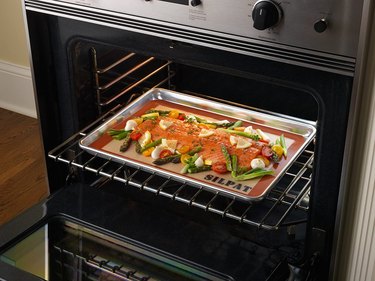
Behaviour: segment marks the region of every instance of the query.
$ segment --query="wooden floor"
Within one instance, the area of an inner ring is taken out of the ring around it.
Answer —
[[[1,130],[0,141],[0,225],[6,222],[29,207],[43,199],[48,195],[47,186],[45,178],[45,171],[40,140],[37,120],[29,117],[5,110],[0,108],[0,126]]]

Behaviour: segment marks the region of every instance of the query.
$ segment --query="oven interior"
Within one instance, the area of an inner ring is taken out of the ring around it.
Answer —
[[[78,145],[78,140],[114,114],[125,105],[131,102],[151,88],[160,87],[219,101],[272,114],[291,115],[295,118],[302,118],[314,124],[318,117],[318,107],[314,97],[295,87],[282,86],[280,81],[268,81],[269,78],[229,69],[209,66],[199,68],[193,65],[149,56],[110,46],[80,40],[71,47],[72,61],[71,69],[73,74],[76,112],[79,116],[74,118],[79,133],[69,136],[67,141],[51,150],[48,156],[69,169],[67,180],[79,180],[94,182],[96,186],[107,185],[116,182],[163,197],[206,211],[212,212],[224,217],[262,229],[273,230],[306,222],[313,169],[315,143],[311,142],[268,195],[262,202],[251,203],[225,197],[218,193],[213,193],[201,188],[196,188],[183,184],[122,164],[85,153]]]
[[[79,127],[90,124],[94,119],[111,109],[118,104],[125,104],[130,102],[134,95],[139,95],[152,88],[164,88],[194,95],[198,95],[213,99],[218,99],[225,103],[231,102],[243,107],[255,108],[259,110],[282,114],[315,122],[318,118],[318,105],[316,99],[306,87],[256,74],[257,65],[242,63],[237,66],[231,65],[232,61],[217,59],[217,65],[201,62],[195,62],[187,59],[169,58],[159,58],[146,53],[123,49],[119,47],[83,40],[74,40],[69,46],[71,57],[71,70],[75,81],[73,86],[76,98],[74,104],[79,107],[77,111],[80,115],[76,121],[80,122]],[[182,46],[186,49],[189,45],[175,42],[168,47],[172,49]]]
[[[122,108],[150,89],[160,87],[219,101],[272,114],[286,115],[315,124],[319,117],[319,108],[316,99],[304,86],[255,74],[253,65],[247,65],[239,60],[241,67],[235,68],[228,66],[234,63],[219,58],[216,65],[199,61],[152,55],[144,52],[83,39],[74,39],[69,45],[71,87],[74,95],[69,102],[74,106],[68,106],[72,111],[64,117],[64,129],[66,141],[51,150],[48,155],[56,170],[63,171],[64,180],[69,184],[76,182],[84,182],[95,188],[151,206],[156,210],[164,209],[177,214],[184,219],[198,223],[200,227],[218,229],[240,239],[241,243],[250,243],[254,257],[257,247],[262,247],[267,252],[255,260],[256,268],[269,260],[270,266],[265,268],[261,275],[269,276],[280,263],[301,264],[305,262],[304,251],[308,218],[314,159],[314,142],[310,143],[277,184],[267,195],[265,199],[259,202],[247,202],[209,191],[202,187],[197,188],[138,169],[88,154],[79,147],[79,140]],[[179,48],[178,43],[172,42],[170,49]],[[192,48],[188,45],[184,44],[183,48]]]

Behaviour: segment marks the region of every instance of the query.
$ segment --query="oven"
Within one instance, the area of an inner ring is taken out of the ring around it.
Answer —
[[[150,0],[113,1],[89,0],[24,0],[24,6],[29,38],[35,93],[51,196],[3,227],[1,239],[1,277],[10,280],[15,276],[24,280],[172,280],[330,280],[334,274],[336,243],[340,228],[338,224],[346,182],[345,176],[352,137],[352,126],[357,98],[356,71],[359,67],[360,31],[363,26],[362,1],[316,1],[312,3],[306,1]],[[80,144],[92,131],[149,92],[165,90],[210,104],[225,105],[235,109],[253,111],[263,116],[286,119],[313,127],[314,134],[279,179],[261,200],[251,201],[152,171],[87,152]]]

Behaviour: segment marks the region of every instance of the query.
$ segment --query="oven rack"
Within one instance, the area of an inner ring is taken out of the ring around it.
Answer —
[[[105,159],[97,155],[90,154],[80,148],[79,141],[101,122],[105,122],[106,116],[114,113],[110,111],[104,116],[80,132],[74,135],[56,148],[49,152],[48,156],[57,162],[61,162],[67,165],[71,171],[83,171],[100,177],[95,181],[96,186],[103,185],[109,181],[121,182],[127,188],[131,186],[143,191],[147,191],[160,196],[212,213],[246,224],[267,230],[276,230],[282,227],[300,224],[307,221],[307,212],[309,208],[309,202],[314,154],[312,149],[305,149],[275,186],[271,190],[264,199],[258,202],[243,201],[235,197],[230,197],[219,192],[208,191],[204,186],[191,186],[185,182],[178,182],[170,178],[165,177],[154,172],[145,171],[141,168],[135,168],[125,163],[120,163],[111,159]]]
[[[55,270],[54,274],[63,280],[75,280],[75,276],[84,276],[90,280],[101,280],[103,273],[117,280],[132,281],[141,281],[139,280],[149,281],[156,280],[151,277],[143,274],[135,270],[128,269],[122,265],[104,258],[98,255],[90,255],[87,257],[81,256],[83,255],[73,253],[57,245],[53,245],[53,250],[57,256],[55,260]],[[84,263],[85,267],[81,268]]]
[[[51,263],[53,263],[53,276],[65,281],[76,280],[80,276],[85,280],[90,280],[94,281],[103,280],[145,281],[159,281],[161,277],[153,276],[156,272],[146,273],[139,265],[142,259],[137,261],[138,255],[142,256],[143,252],[134,252],[136,256],[122,259],[112,257],[108,258],[93,252],[93,250],[88,251],[84,249],[71,249],[62,243],[51,243]],[[189,267],[191,266],[178,261],[174,261],[168,266],[177,268],[182,271],[188,271],[191,275],[196,277],[201,275],[199,268]],[[233,279],[215,272],[210,272],[203,270],[200,280],[219,280],[231,280]],[[164,262],[151,253],[150,257],[145,253],[145,257],[150,259],[151,264],[156,265]],[[173,268],[170,271],[173,275]],[[139,268],[136,266],[138,261]],[[125,249],[131,252],[133,250]],[[167,279],[170,280],[171,276]]]

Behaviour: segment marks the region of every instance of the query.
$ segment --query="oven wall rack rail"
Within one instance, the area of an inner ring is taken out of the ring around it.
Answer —
[[[105,55],[99,55],[95,47],[90,47],[90,53],[91,69],[93,74],[94,90],[96,94],[96,100],[99,113],[103,113],[102,108],[113,105],[119,99],[138,87],[148,89],[159,87],[166,84],[171,89],[171,78],[176,74],[170,69],[171,61],[163,61],[153,57],[146,57],[130,52],[122,52],[118,51],[116,55],[113,55],[115,59],[104,59]]]

